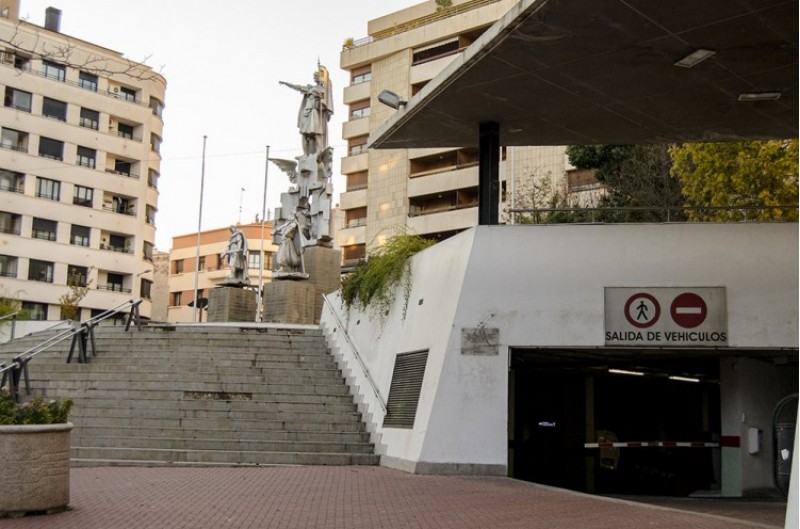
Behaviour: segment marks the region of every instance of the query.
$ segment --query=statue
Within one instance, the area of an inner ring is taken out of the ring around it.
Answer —
[[[282,81],[278,83],[303,93],[303,98],[298,112],[297,125],[302,137],[303,154],[307,156],[318,154],[322,150],[327,147],[328,140],[327,131],[327,124],[333,112],[332,86],[328,78],[324,85],[319,74],[323,73],[327,79],[327,70],[320,66],[318,72],[313,73],[314,84],[303,86]]]
[[[297,125],[302,138],[303,154],[292,160],[270,158],[289,178],[291,185],[289,191],[281,194],[281,207],[276,209],[274,226],[281,226],[273,231],[273,242],[284,249],[284,260],[277,271],[282,273],[303,274],[301,255],[304,247],[318,245],[328,247],[332,246],[330,211],[333,191],[330,181],[332,174],[333,148],[328,146],[327,124],[332,114],[332,87],[327,69],[319,64],[314,76],[314,84],[302,86],[284,82],[280,83],[302,93],[303,97],[298,115]],[[298,230],[303,231],[304,241],[296,235]],[[294,257],[290,248],[294,248],[298,255]],[[284,240],[290,238],[291,242],[284,244]]]
[[[273,277],[279,278],[283,277],[302,278],[308,277],[303,271],[302,255],[303,251],[303,238],[310,239],[308,204],[307,200],[303,197],[289,220],[276,229],[281,238],[280,244],[276,257],[276,269]]]
[[[225,251],[220,254],[221,259],[227,258],[230,269],[230,274],[223,284],[230,285],[244,285],[249,284],[248,273],[248,251],[247,240],[242,231],[238,229],[234,224],[229,227],[231,233],[228,244]]]

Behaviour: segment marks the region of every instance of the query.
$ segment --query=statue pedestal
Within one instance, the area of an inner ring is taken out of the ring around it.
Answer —
[[[262,321],[267,322],[291,323],[300,324],[312,324],[316,323],[314,315],[314,305],[315,287],[307,280],[282,280],[269,282],[264,285],[264,308]]]
[[[257,294],[254,290],[232,287],[217,287],[209,291],[208,312],[207,322],[255,322]]]
[[[305,248],[303,256],[305,271],[309,276],[309,281],[314,287],[314,323],[318,323],[320,319],[323,305],[323,295],[336,291],[341,287],[341,250],[319,246],[310,246]]]
[[[264,310],[263,321],[270,322],[312,324],[319,323],[323,305],[323,295],[338,290],[341,285],[341,251],[319,246],[305,247],[303,256],[306,279],[280,279],[273,275],[273,281],[264,285]]]

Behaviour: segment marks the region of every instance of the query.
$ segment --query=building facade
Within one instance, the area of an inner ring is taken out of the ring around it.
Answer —
[[[230,275],[230,269],[222,254],[226,250],[231,233],[228,227],[209,230],[200,232],[198,245],[198,233],[193,233],[174,237],[169,257],[168,287],[169,295],[166,301],[166,322],[181,322],[206,321],[206,310],[195,311],[194,307],[189,305],[194,298],[195,279],[197,281],[198,299],[207,298],[210,290],[220,285]],[[255,288],[261,275],[263,283],[270,282],[272,275],[273,257],[278,248],[272,243],[272,228],[271,223],[264,224],[262,240],[262,226],[259,222],[237,226],[244,234],[247,241],[248,255],[248,281]],[[160,307],[155,307],[156,312],[160,313]]]
[[[129,61],[121,53],[60,33],[60,12],[49,7],[44,28],[19,19],[19,1],[0,1],[0,86],[5,98],[0,113],[0,274],[3,279],[3,295],[18,297],[33,319],[62,319],[60,298],[70,292],[70,285],[90,287],[75,318],[84,319],[132,299],[145,298],[139,309],[143,317],[150,318],[156,216],[166,80],[147,66]]]
[[[336,240],[342,249],[345,266],[352,264],[401,228],[430,238],[443,239],[476,224],[478,219],[478,145],[457,149],[368,150],[367,145],[369,134],[385,122],[395,110],[378,102],[378,93],[388,89],[405,100],[414,95],[515,4],[514,0],[456,0],[450,8],[440,9],[434,0],[430,0],[368,22],[368,38],[346,43],[341,55],[341,67],[350,73],[351,84],[344,89],[344,103],[349,109],[348,119],[343,126],[343,137],[348,146],[347,154],[342,160],[341,171],[346,180],[346,187],[340,198],[340,206],[344,213],[344,225]],[[568,191],[566,173],[570,169],[564,147],[503,147],[501,169],[501,209],[505,223],[514,223],[510,208],[546,208],[555,192],[566,198]]]

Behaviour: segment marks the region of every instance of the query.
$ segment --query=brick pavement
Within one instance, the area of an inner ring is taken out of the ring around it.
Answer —
[[[768,517],[762,513],[749,519],[740,510],[736,519],[709,514],[701,514],[621,500],[595,497],[504,478],[421,476],[379,467],[309,467],[193,468],[163,467],[109,467],[72,469],[70,510],[59,514],[0,520],[0,529],[207,529],[240,528],[319,529],[471,528],[582,529],[606,528],[625,529],[732,529],[783,526],[781,504],[776,502]]]

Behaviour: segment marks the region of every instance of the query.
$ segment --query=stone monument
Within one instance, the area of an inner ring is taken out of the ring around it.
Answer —
[[[225,251],[220,254],[221,259],[227,260],[230,268],[230,273],[221,286],[210,291],[208,303],[208,322],[252,321],[256,310],[256,292],[248,288],[250,284],[248,276],[248,249],[247,240],[244,234],[238,227],[230,225],[231,234]]]
[[[301,85],[280,81],[281,84],[301,93],[302,97],[297,120],[303,154],[291,160],[270,158],[289,178],[290,184],[288,191],[281,194],[281,206],[275,210],[273,235],[273,241],[278,247],[271,283],[265,285],[264,320],[291,323],[318,323],[321,312],[322,295],[339,289],[341,254],[332,248],[331,226],[332,176],[333,149],[328,144],[328,122],[333,112],[332,86],[327,69],[321,64],[313,76],[313,84]]]

